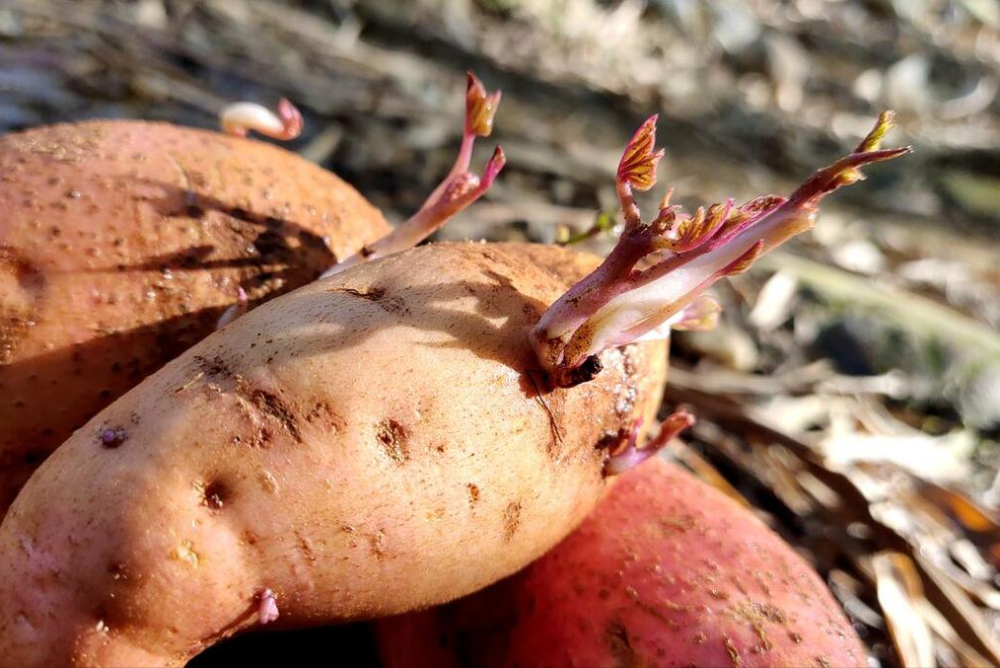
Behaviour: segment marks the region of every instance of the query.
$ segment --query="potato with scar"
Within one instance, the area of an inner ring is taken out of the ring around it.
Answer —
[[[92,419],[57,451],[27,484],[0,528],[0,654],[13,665],[178,665],[217,640],[264,623],[294,627],[375,618],[437,604],[477,590],[529,564],[571,531],[598,502],[608,478],[648,456],[665,437],[643,448],[641,433],[653,421],[665,372],[667,327],[704,325],[715,311],[699,294],[716,279],[743,269],[759,254],[809,226],[821,196],[859,177],[857,167],[902,153],[876,149],[884,121],[856,152],[815,175],[789,198],[761,197],[739,207],[719,204],[689,217],[665,202],[654,222],[641,221],[631,190],[654,185],[656,159],[652,120],[631,140],[617,172],[626,225],[618,245],[605,262],[564,249],[520,244],[448,243],[405,250],[453,213],[455,199],[485,188],[504,162],[497,150],[480,178],[466,173],[432,195],[424,210],[346,268],[248,312],[186,352]],[[668,433],[689,422],[683,414],[665,420]]]

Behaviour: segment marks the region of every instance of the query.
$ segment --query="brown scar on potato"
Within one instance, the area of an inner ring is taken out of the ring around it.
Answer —
[[[203,489],[204,505],[213,510],[219,510],[223,508],[225,504],[229,499],[231,491],[227,485],[222,481],[218,479],[213,479]]]
[[[0,247],[0,293],[4,296],[0,300],[0,363],[9,363],[19,342],[25,337],[38,318],[37,313],[38,307],[43,298],[46,284],[44,273],[25,258],[15,249],[8,247]]]
[[[249,398],[252,404],[260,411],[278,420],[298,444],[303,442],[294,412],[276,394],[257,388],[250,391]]]
[[[294,533],[297,539],[298,548],[302,553],[305,559],[311,562],[315,562],[318,559],[312,544],[312,542],[297,529]]]
[[[313,423],[321,419],[324,425],[332,427],[335,432],[341,432],[346,428],[347,424],[345,418],[338,414],[328,402],[324,400],[317,400],[305,416],[306,422]]]
[[[777,624],[784,624],[788,622],[788,617],[784,611],[773,604],[760,602],[752,600],[748,600],[735,606],[731,609],[731,613],[735,618],[744,620],[753,623],[759,623],[763,621],[768,621]]]
[[[503,513],[503,528],[505,541],[510,541],[517,529],[520,523],[520,516],[522,505],[520,501],[516,501],[508,504]]]
[[[376,438],[386,454],[397,463],[402,464],[409,460],[408,432],[400,423],[392,419],[387,419],[380,422],[376,427]]]
[[[640,668],[645,666],[649,663],[644,661],[633,646],[626,627],[620,620],[615,619],[607,624],[605,635],[608,648],[616,661],[616,665],[622,668]]]
[[[479,487],[477,485],[470,483],[466,485],[467,489],[469,498],[469,505],[470,509],[474,507],[477,503],[479,499],[480,491]]]
[[[397,295],[386,298],[386,290],[382,288],[372,288],[366,291],[349,287],[338,287],[327,290],[327,292],[334,293],[345,293],[375,303],[384,310],[390,313],[400,314],[408,311],[405,300],[400,296]]]
[[[335,293],[346,293],[373,302],[377,302],[383,298],[385,294],[385,290],[380,288],[375,288],[365,291],[360,289],[348,287],[329,288],[326,292]]]
[[[380,560],[384,558],[386,553],[385,538],[385,532],[380,529],[370,536],[370,542],[371,552],[376,558]]]
[[[626,588],[626,594],[635,604],[638,609],[658,620],[672,630],[678,630],[678,625],[676,622],[654,606],[641,599],[636,589],[630,586]]]
[[[728,637],[724,637],[723,642],[733,668],[741,668],[742,664],[742,660],[736,647],[732,639]]]
[[[665,536],[673,533],[682,534],[697,528],[698,524],[697,519],[691,515],[685,514],[679,514],[659,518],[656,523],[660,530]]]
[[[174,394],[180,393],[202,378],[218,381],[233,380],[233,389],[238,397],[261,414],[277,421],[290,436],[298,443],[302,443],[303,439],[296,414],[289,405],[284,402],[278,394],[255,386],[243,376],[234,372],[221,356],[217,355],[210,358],[196,355],[194,359],[200,370],[193,378],[184,385],[174,390]],[[262,443],[270,441],[271,432],[261,425],[258,430],[258,441]],[[214,382],[209,385],[218,392],[227,391]]]

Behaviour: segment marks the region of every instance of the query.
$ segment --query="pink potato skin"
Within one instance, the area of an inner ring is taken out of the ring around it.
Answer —
[[[863,645],[819,576],[783,541],[747,511],[676,466],[654,458],[623,475],[584,523],[557,547],[523,571],[479,593],[442,607],[381,621],[377,629],[380,654],[387,668],[476,666],[481,667],[722,666],[740,668],[787,666],[867,666]]]
[[[237,285],[244,288],[253,306],[314,280],[323,270],[390,231],[381,213],[339,177],[276,145],[163,123],[117,120],[54,125],[0,136],[0,518],[33,471],[78,428],[140,381],[214,331],[220,314],[237,300]]]

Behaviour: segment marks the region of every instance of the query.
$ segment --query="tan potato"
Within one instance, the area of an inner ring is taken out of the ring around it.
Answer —
[[[662,340],[605,351],[604,369],[595,379],[571,388],[553,388],[540,368],[527,334],[546,307],[599,261],[563,249],[528,245],[467,243],[426,246],[353,268],[267,303],[198,344],[99,414],[60,448],[26,485],[0,529],[0,653],[10,665],[178,665],[217,640],[280,615],[277,625],[298,626],[379,617],[454,599],[518,570],[556,543],[587,514],[604,489],[603,463],[640,417],[650,424],[658,404],[667,358]]]
[[[235,302],[240,285],[258,303],[311,281],[336,261],[386,233],[389,228],[381,214],[340,178],[274,145],[166,124],[125,121],[98,121],[45,127],[0,138],[0,372],[0,518],[30,473],[75,429],[151,373],[214,330],[221,311]]]

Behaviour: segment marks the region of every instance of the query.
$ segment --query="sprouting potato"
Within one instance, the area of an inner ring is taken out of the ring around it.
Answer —
[[[608,479],[645,459],[691,420],[683,411],[665,419],[658,436],[643,447],[642,436],[655,417],[665,374],[668,327],[699,327],[711,322],[717,309],[698,294],[715,280],[745,268],[756,256],[810,225],[821,196],[860,177],[857,167],[901,153],[876,150],[888,118],[850,156],[819,172],[787,199],[773,196],[685,216],[665,202],[653,223],[642,223],[630,191],[655,182],[652,123],[644,125],[629,144],[618,170],[618,187],[627,227],[607,261],[559,248],[519,244],[449,243],[406,250],[483,192],[504,165],[498,148],[479,177],[467,171],[472,138],[491,122],[497,100],[470,79],[465,137],[456,168],[412,219],[326,273],[330,275],[241,315],[142,382],[75,433],[30,479],[0,527],[0,655],[13,665],[177,665],[226,636],[265,624],[291,627],[376,618],[438,604],[476,591],[524,567],[571,532],[600,499]]]

